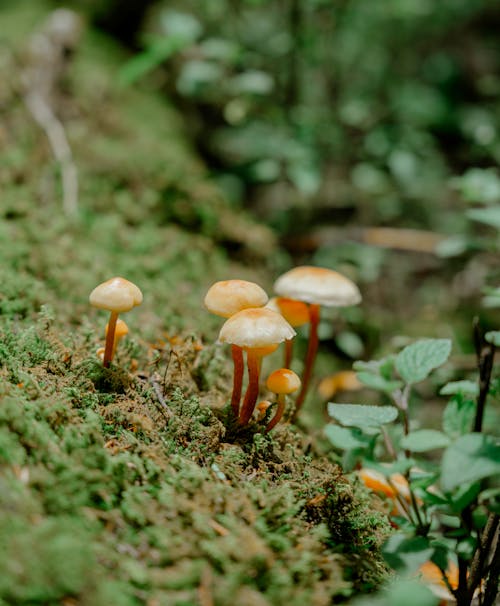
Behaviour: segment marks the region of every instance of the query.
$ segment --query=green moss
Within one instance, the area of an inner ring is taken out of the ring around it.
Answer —
[[[351,485],[336,467],[314,452],[307,456],[300,432],[282,425],[267,437],[257,423],[242,430],[227,416],[232,374],[228,351],[212,344],[221,321],[201,309],[203,294],[212,281],[234,275],[270,284],[267,266],[248,263],[274,245],[266,230],[232,213],[185,142],[179,116],[153,96],[118,89],[112,81],[121,53],[90,32],[82,45],[68,84],[68,127],[81,182],[80,217],[75,223],[61,217],[57,178],[45,138],[27,114],[12,84],[3,100],[7,115],[7,163],[1,177],[4,203],[0,212],[0,439],[0,603],[21,605],[75,603],[87,605],[198,604],[203,591],[218,606],[258,604],[325,605],[350,593],[373,588],[386,575],[378,548],[389,529],[384,518],[375,512],[360,489]],[[144,304],[125,316],[132,332],[120,345],[111,368],[103,370],[94,353],[102,345],[106,313],[89,308],[87,297],[93,286],[112,275],[123,275],[137,283],[144,292]],[[225,240],[246,250],[246,265],[237,263],[218,245]],[[19,3],[19,28],[26,33],[32,20],[26,3]],[[14,72],[1,65],[0,76],[7,83]],[[16,2],[6,23],[16,24]]]

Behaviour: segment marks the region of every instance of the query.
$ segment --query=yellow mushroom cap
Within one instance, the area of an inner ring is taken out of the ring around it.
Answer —
[[[120,313],[125,312],[142,303],[143,297],[142,293],[136,285],[126,279],[119,277],[114,277],[99,285],[92,291],[89,297],[90,304],[95,307],[108,310],[112,312]]]
[[[268,309],[261,307],[257,308],[245,309],[233,315],[224,323],[219,334],[219,342],[232,344],[247,348],[260,348],[279,343],[294,337],[296,332],[284,318],[278,313]]]
[[[361,296],[358,288],[353,282],[338,272],[324,268],[309,266],[299,266],[285,273],[276,280],[274,287],[275,292],[280,296],[309,303],[335,307],[353,305],[361,302]]]
[[[256,283],[243,280],[235,279],[233,280],[219,281],[214,283],[207,292],[204,301],[205,307],[213,314],[227,318],[244,309],[251,308],[256,308],[264,306],[268,300],[268,296],[262,288]]]
[[[129,330],[128,326],[123,320],[119,318],[116,323],[115,332],[115,339],[119,339],[128,334]],[[108,334],[109,322],[106,326],[105,333],[105,337]]]
[[[266,384],[267,388],[274,393],[279,394],[289,394],[299,389],[301,385],[300,379],[295,372],[289,369],[281,368],[271,373],[267,379]]]

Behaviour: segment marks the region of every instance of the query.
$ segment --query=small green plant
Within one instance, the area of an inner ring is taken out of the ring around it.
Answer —
[[[384,554],[389,565],[404,576],[420,574],[437,595],[456,602],[457,606],[470,606],[477,598],[482,606],[493,606],[497,595],[500,570],[500,440],[486,431],[486,401],[498,391],[492,376],[495,349],[500,343],[498,332],[483,334],[476,322],[475,343],[479,376],[477,382],[466,380],[447,382],[439,394],[451,397],[443,412],[440,429],[417,427],[410,413],[415,386],[426,380],[432,372],[446,363],[452,350],[449,339],[423,339],[409,345],[396,354],[377,361],[355,363],[361,383],[382,393],[386,402],[380,406],[329,403],[329,415],[336,422],[326,425],[325,432],[330,442],[343,453],[344,466],[361,468],[360,475],[365,484],[391,500],[391,522],[398,529],[385,544]]]

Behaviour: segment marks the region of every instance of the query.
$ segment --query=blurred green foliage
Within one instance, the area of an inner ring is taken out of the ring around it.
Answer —
[[[471,165],[490,167],[500,159],[498,125],[500,90],[498,40],[492,24],[499,11],[489,0],[432,2],[421,0],[351,0],[294,0],[265,2],[257,0],[215,0],[209,3],[195,0],[161,2],[152,13],[143,34],[143,50],[122,69],[122,80],[131,83],[156,67],[164,67],[163,76],[155,81],[182,100],[187,120],[202,149],[219,172],[232,175],[224,180],[235,194],[245,185],[283,181],[292,185],[291,201],[318,196],[335,200],[336,205],[360,204],[369,197],[366,220],[381,222],[394,221],[404,214],[407,224],[435,227],[441,224],[442,212],[434,212],[437,201],[443,211],[455,203],[447,178]],[[279,228],[281,219],[272,216]],[[336,187],[341,180],[348,187]]]

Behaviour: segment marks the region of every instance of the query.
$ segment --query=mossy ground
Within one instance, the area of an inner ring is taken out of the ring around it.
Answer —
[[[33,122],[22,101],[17,73],[22,61],[22,42],[44,11],[43,3],[14,3],[2,16],[2,39],[7,51],[0,67],[2,127],[0,133],[4,162],[1,170],[0,277],[0,604],[174,605],[327,604],[375,587],[386,574],[378,549],[388,531],[388,523],[360,487],[348,481],[335,464],[317,454],[310,437],[285,424],[266,437],[257,423],[242,432],[235,430],[227,411],[232,368],[226,351],[212,344],[220,321],[201,309],[202,294],[213,280],[231,277],[254,278],[267,287],[280,258],[271,233],[226,205],[183,139],[180,117],[152,96],[115,87],[119,51],[89,31],[80,45],[61,100],[61,109],[79,170],[80,212],[76,222],[62,216],[58,175],[44,134]],[[104,371],[94,353],[101,344],[106,314],[89,308],[86,297],[95,284],[113,275],[123,275],[137,283],[144,292],[144,304],[126,316],[132,334],[120,346],[113,368]]]

